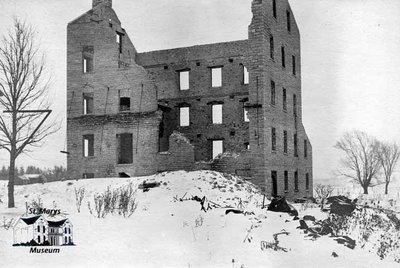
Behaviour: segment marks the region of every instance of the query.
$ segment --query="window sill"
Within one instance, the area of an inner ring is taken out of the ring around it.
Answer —
[[[294,192],[299,192],[299,190],[294,190]]]
[[[121,164],[117,163],[116,165],[117,167],[124,166],[128,166],[133,164],[133,162],[131,163],[127,163]]]
[[[215,87],[211,86],[211,89],[222,89],[222,86],[217,86]]]
[[[285,195],[286,194],[290,192],[287,190],[284,191]]]
[[[83,156],[84,159],[89,159],[87,160],[93,159],[96,157],[94,156]]]

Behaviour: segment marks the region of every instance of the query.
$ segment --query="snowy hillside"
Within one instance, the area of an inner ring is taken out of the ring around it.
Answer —
[[[0,267],[159,267],[226,267],[230,268],[251,267],[377,267],[396,267],[396,263],[382,260],[375,254],[359,247],[352,249],[338,243],[328,236],[323,236],[315,240],[305,235],[304,231],[297,228],[300,222],[288,214],[272,212],[262,208],[263,197],[254,186],[238,178],[209,171],[186,172],[182,171],[137,178],[98,179],[58,182],[25,186],[16,186],[16,209],[6,209],[6,182],[0,182],[0,223],[7,222],[12,218],[16,219],[25,212],[25,202],[30,204],[39,197],[45,208],[56,208],[67,214],[73,225],[75,246],[61,246],[59,254],[43,254],[29,253],[29,247],[13,247],[13,230],[0,227]],[[104,193],[110,185],[114,189],[132,183],[136,189],[145,180],[149,182],[160,182],[160,186],[145,191],[138,189],[136,199],[138,203],[136,211],[129,218],[115,213],[106,215],[103,219],[89,213],[88,201],[93,209],[95,193]],[[295,205],[301,219],[305,215],[312,215],[321,220],[328,216],[317,208],[310,208],[303,205]],[[279,245],[288,251],[276,251],[260,246],[274,241],[273,234],[284,231],[290,234],[278,235]],[[86,189],[80,213],[76,212],[75,189]],[[230,208],[242,210],[244,214],[225,213]],[[206,211],[201,210],[200,200],[206,197],[203,204]],[[266,206],[270,202],[265,200]]]

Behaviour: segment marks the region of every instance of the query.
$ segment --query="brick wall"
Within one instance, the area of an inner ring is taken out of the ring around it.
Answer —
[[[273,13],[272,0],[252,0],[253,19],[249,27],[249,39],[245,40],[157,51],[138,53],[111,7],[111,0],[102,6],[95,0],[96,7],[69,24],[67,41],[68,149],[71,153],[68,157],[68,169],[72,177],[81,177],[83,173],[93,173],[97,176],[114,176],[124,172],[134,175],[144,175],[167,170],[209,168],[246,177],[261,187],[268,196],[274,188],[270,172],[277,171],[277,194],[292,198],[312,196],[312,147],[302,124],[302,112],[300,38],[299,31],[287,0],[277,0],[276,19]],[[116,165],[117,135],[123,133],[131,133],[133,140],[133,164]],[[95,156],[86,158],[82,156],[82,135],[95,134]],[[82,57],[86,50],[93,51],[93,73],[82,74]],[[221,138],[224,142],[224,154],[211,162],[212,151],[211,142]],[[223,104],[223,124],[212,124],[212,104]],[[83,115],[83,94],[92,94],[94,101],[93,115]],[[190,109],[190,126],[179,127],[179,109],[182,105]],[[212,88],[211,71],[213,67],[222,67],[222,87]],[[179,71],[189,71],[189,90],[180,90]],[[130,97],[131,110],[122,114],[119,110],[120,97]],[[283,153],[283,130],[288,132],[288,152]],[[249,84],[243,84],[243,65],[249,70]],[[275,104],[271,103],[271,81],[275,82]],[[288,172],[289,190],[284,189],[284,171]],[[298,157],[294,153],[294,134],[298,137]],[[276,132],[276,149],[272,148],[272,127]],[[298,173],[298,192],[294,188],[294,172]],[[283,109],[283,87],[286,91],[287,109]],[[244,106],[248,112],[249,122],[243,120]],[[273,36],[274,51],[271,58],[270,40]],[[305,174],[309,174],[309,192],[306,188]],[[285,67],[282,66],[282,46],[285,53]],[[290,13],[290,32],[287,23],[287,13]],[[295,59],[295,75],[292,66],[292,55]],[[307,158],[304,153],[304,140],[307,144]],[[121,38],[122,46],[116,41],[118,34]],[[297,100],[296,110],[293,104],[294,94]]]

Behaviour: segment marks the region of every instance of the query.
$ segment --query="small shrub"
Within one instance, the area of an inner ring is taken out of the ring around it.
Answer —
[[[75,192],[76,205],[78,213],[80,213],[80,208],[85,195],[85,188],[81,187],[78,189],[74,188]]]
[[[124,187],[121,187],[119,193],[119,214],[124,216],[125,217],[129,217],[133,214],[137,207],[136,196],[136,190],[133,190],[133,186],[131,182],[130,184]]]

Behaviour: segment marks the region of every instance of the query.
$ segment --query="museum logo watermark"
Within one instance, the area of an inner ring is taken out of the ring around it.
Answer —
[[[75,246],[73,237],[74,233],[72,222],[69,218],[61,215],[61,209],[50,209],[38,207],[33,208],[27,208],[27,213],[20,217],[13,226],[13,246],[18,247],[30,247],[29,253],[60,253],[60,247],[67,246]]]

